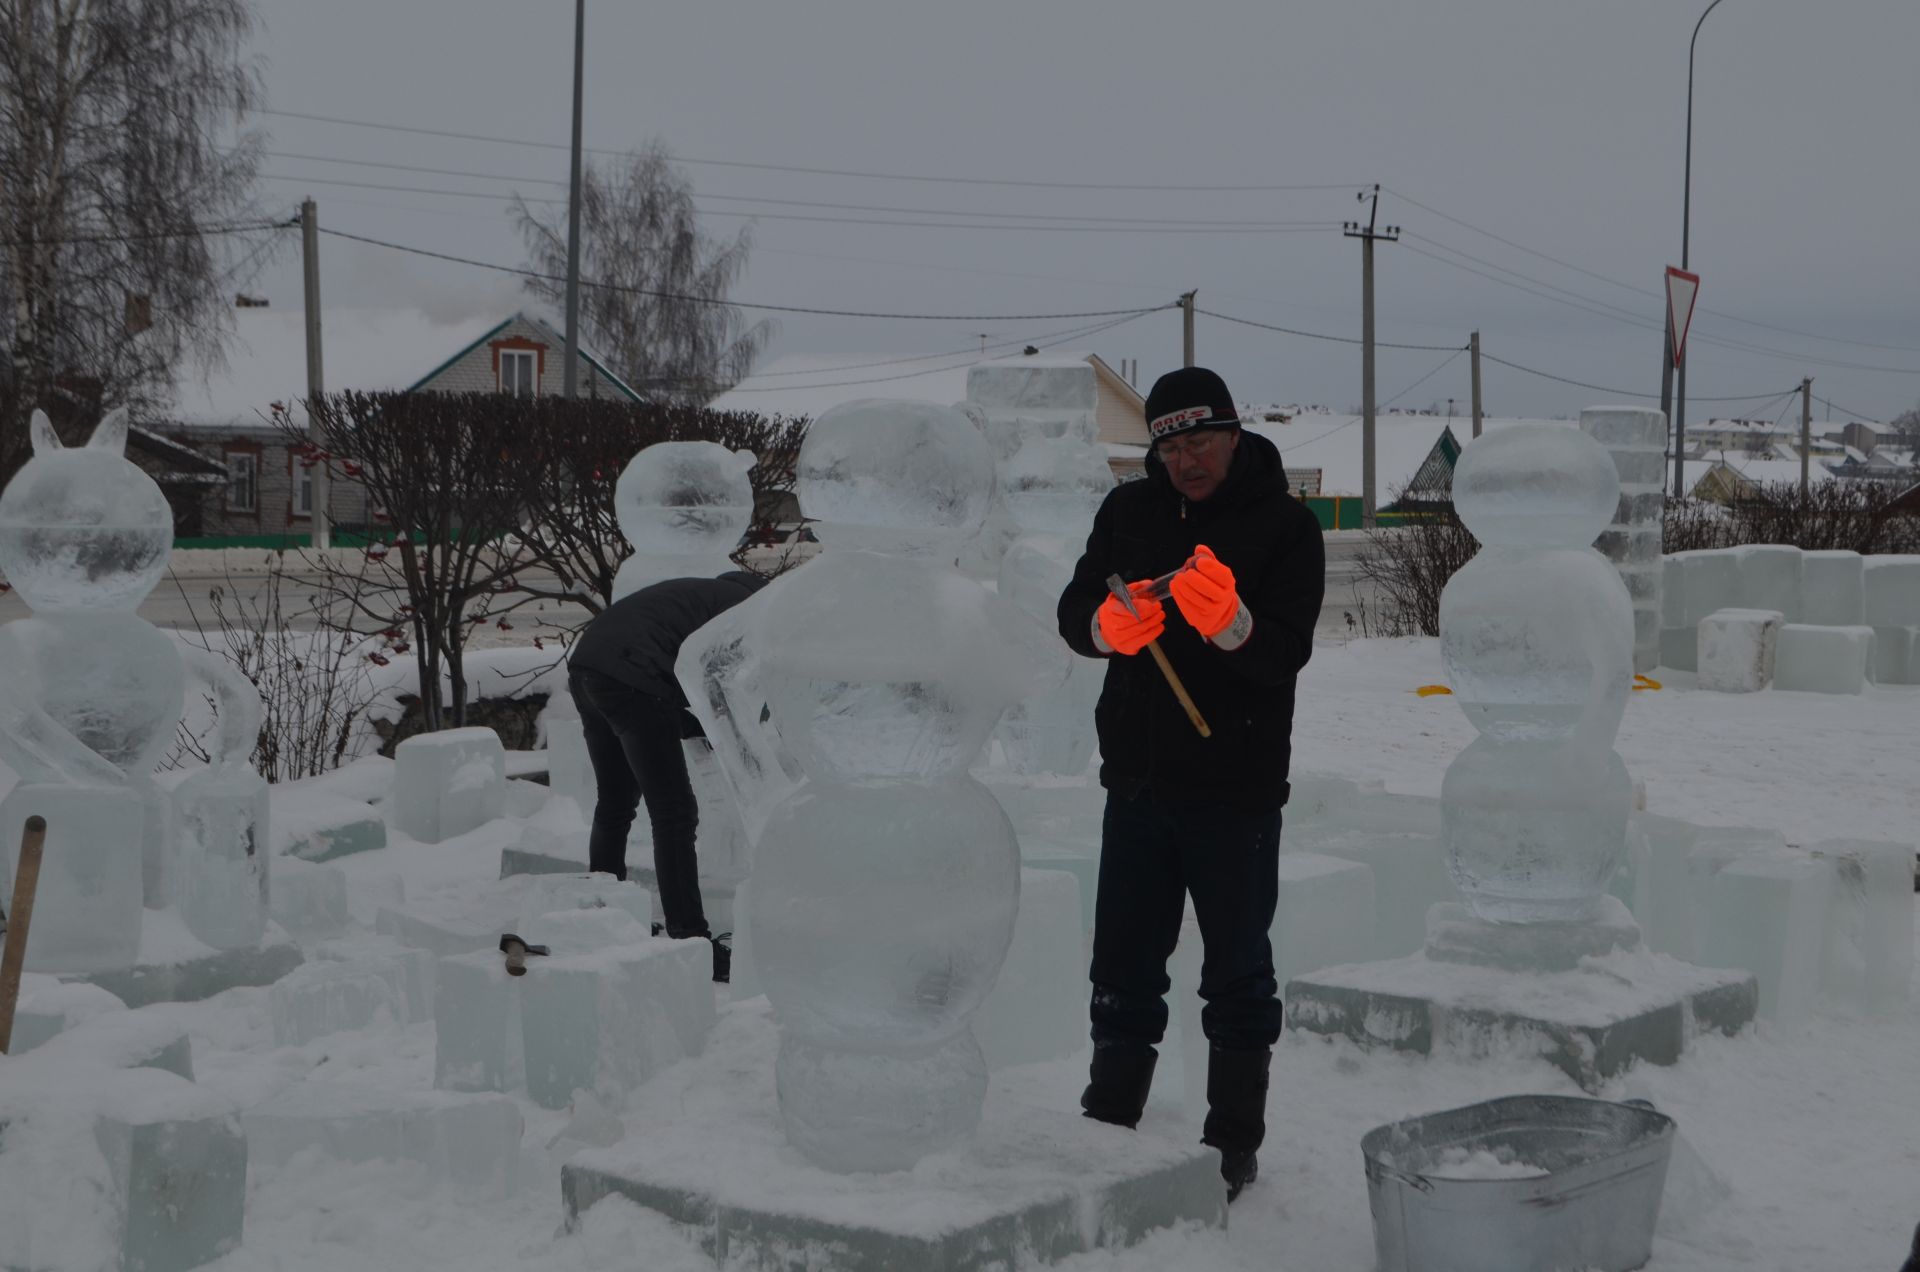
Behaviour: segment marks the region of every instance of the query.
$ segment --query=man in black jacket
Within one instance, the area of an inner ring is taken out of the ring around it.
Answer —
[[[589,846],[589,869],[626,879],[625,842],[643,796],[652,825],[658,894],[669,937],[711,937],[698,886],[696,843],[698,812],[681,740],[703,736],[672,669],[686,637],[720,613],[750,597],[766,580],[739,570],[712,578],[671,579],[639,590],[614,603],[593,620],[573,646],[568,660],[570,690],[579,712],[598,791]],[[724,979],[724,958],[716,946],[716,979]]]
[[[1178,940],[1187,895],[1191,895],[1204,947],[1202,1024],[1210,1045],[1204,1142],[1220,1149],[1230,1199],[1254,1178],[1261,1144],[1270,1051],[1280,1032],[1281,1014],[1268,934],[1275,908],[1281,810],[1286,801],[1296,674],[1308,662],[1324,589],[1324,546],[1317,520],[1289,491],[1276,447],[1243,430],[1221,377],[1198,367],[1161,376],[1148,397],[1148,477],[1113,489],[1096,515],[1086,549],[1058,605],[1059,631],[1078,654],[1110,660],[1096,714],[1106,798],[1091,974],[1092,1065],[1082,1104],[1089,1117],[1133,1127],[1142,1113],[1168,1017],[1166,963]],[[1211,730],[1201,737],[1153,660],[1138,655],[1156,638]],[[1105,580],[1116,573],[1129,583],[1137,615],[1111,596]],[[1177,570],[1165,606],[1149,590],[1151,580]]]

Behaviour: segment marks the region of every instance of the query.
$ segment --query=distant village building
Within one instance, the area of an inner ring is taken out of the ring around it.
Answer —
[[[175,474],[158,478],[176,512],[176,537],[228,545],[282,546],[307,540],[313,523],[314,462],[272,417],[280,407],[291,424],[304,428],[307,387],[304,314],[249,304],[236,313],[237,335],[221,374],[176,385],[174,408],[137,428],[170,448],[163,465]],[[549,321],[529,313],[445,324],[416,311],[340,309],[322,315],[324,382],[329,391],[499,392],[530,396],[562,392],[564,338]],[[329,485],[330,522],[345,534],[378,532],[383,522],[363,487],[348,479]],[[580,393],[639,401],[639,395],[585,346],[581,347]]]

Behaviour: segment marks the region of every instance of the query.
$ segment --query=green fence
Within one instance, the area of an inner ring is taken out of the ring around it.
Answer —
[[[1363,528],[1364,500],[1358,496],[1307,496],[1302,500],[1314,514],[1323,530],[1351,530]],[[1379,525],[1390,526],[1417,519],[1422,514],[1383,510],[1377,513],[1376,520]]]

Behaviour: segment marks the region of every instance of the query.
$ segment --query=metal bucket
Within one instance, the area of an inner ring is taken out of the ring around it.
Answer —
[[[1393,1123],[1371,1130],[1362,1141],[1380,1272],[1557,1272],[1566,1268],[1629,1272],[1648,1262],[1676,1124],[1643,1101],[1620,1103],[1570,1097],[1514,1096]],[[1488,1177],[1487,1166],[1496,1160],[1545,1172],[1527,1177]]]

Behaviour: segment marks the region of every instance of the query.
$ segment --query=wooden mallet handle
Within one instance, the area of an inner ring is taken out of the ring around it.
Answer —
[[[13,894],[3,950],[0,954],[0,1053],[8,1052],[11,1045],[11,1034],[24,966],[24,960],[46,831],[45,819],[35,814],[27,819],[15,869]]]
[[[1197,732],[1204,738],[1210,738],[1212,732],[1158,643],[1153,639],[1146,646]],[[1131,592],[1118,574],[1109,576],[1107,583],[1112,594],[1134,616],[1139,617]]]

